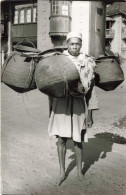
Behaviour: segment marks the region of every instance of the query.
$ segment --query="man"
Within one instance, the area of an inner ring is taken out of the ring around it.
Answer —
[[[57,147],[59,161],[60,169],[60,174],[59,179],[57,185],[60,185],[66,177],[65,172],[65,162],[66,146],[66,142],[68,138],[72,138],[74,142],[75,154],[76,158],[77,170],[77,175],[79,180],[83,180],[82,167],[82,142],[87,139],[87,135],[86,131],[87,125],[91,127],[92,123],[93,123],[91,110],[90,110],[88,115],[87,116],[88,111],[87,106],[88,108],[88,99],[86,103],[85,95],[83,95],[90,91],[90,89],[89,85],[93,79],[92,76],[90,79],[90,75],[89,73],[87,77],[87,72],[91,72],[86,69],[86,56],[85,58],[83,54],[80,54],[80,50],[82,46],[82,36],[80,33],[70,32],[67,36],[67,46],[68,50],[63,53],[68,56],[73,62],[77,69],[80,74],[80,78],[82,75],[83,90],[82,88],[82,84],[78,82],[78,86],[77,93],[78,91],[81,95],[77,97],[75,93],[75,90],[70,89],[70,96],[63,98],[51,98],[51,101],[52,100],[50,105],[51,111],[49,122],[48,131],[50,136],[54,135],[58,138],[58,142]],[[83,75],[86,75],[85,79],[83,81]]]

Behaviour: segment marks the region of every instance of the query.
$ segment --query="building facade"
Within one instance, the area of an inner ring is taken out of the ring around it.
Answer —
[[[13,1],[2,1],[1,6],[1,25],[2,29],[1,34],[1,62],[2,64],[7,55],[9,55],[13,50],[13,46],[19,43],[25,39],[29,39],[29,45],[31,41],[34,45],[34,47],[37,47],[37,2],[36,0],[32,1],[15,1],[11,0]]]
[[[115,53],[118,53],[121,57],[126,58],[126,2],[116,2],[107,7],[106,12],[106,46],[109,46],[111,50]]]
[[[65,43],[67,33],[71,31],[78,31],[82,33],[83,39],[82,51],[93,56],[98,57],[105,54],[105,21],[106,5],[105,1],[89,1],[59,0],[22,0],[24,1],[17,0],[13,0],[10,2],[3,1],[2,6],[6,8],[3,12],[3,26],[5,27],[4,32],[2,36],[2,52],[9,54],[13,50],[13,46],[18,43],[25,39],[31,40],[37,48],[42,51],[55,47],[66,47],[66,41]]]
[[[43,50],[41,51],[48,49],[52,47],[66,47],[66,41],[65,43],[66,35],[69,31],[76,31],[81,32],[83,37],[83,41],[82,50],[86,53],[97,57],[100,55],[104,55],[105,41],[105,2],[93,1],[56,1],[52,0],[52,1],[48,0],[46,1],[38,0],[38,34],[38,49]]]

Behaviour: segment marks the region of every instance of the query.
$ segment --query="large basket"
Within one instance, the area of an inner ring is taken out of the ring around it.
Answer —
[[[1,81],[11,88],[17,92],[22,93],[35,89],[36,87],[34,76],[34,75],[36,64],[32,57],[30,57],[20,53],[21,52],[13,52],[6,60],[2,68],[2,74]]]
[[[75,66],[71,60],[66,56],[62,54],[58,55],[54,55],[44,59],[39,62],[36,68],[35,72],[35,76],[36,84],[39,90],[44,93],[50,96],[59,98],[62,97],[64,97],[69,94],[68,93],[69,89],[76,87],[80,79],[79,74]]]
[[[97,86],[107,91],[113,90],[124,81],[124,75],[119,63],[117,61],[115,56],[105,56],[107,57],[102,57],[97,59],[96,61],[97,65],[96,72],[96,76],[95,80],[96,86]]]

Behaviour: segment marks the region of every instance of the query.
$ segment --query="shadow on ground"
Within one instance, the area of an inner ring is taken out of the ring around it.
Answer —
[[[105,132],[107,133],[99,133],[95,135],[95,138],[90,138],[87,143],[83,143],[83,158],[84,166],[82,171],[84,175],[92,165],[97,161],[99,161],[99,159],[103,159],[106,158],[107,152],[111,152],[112,150],[112,146],[114,143],[125,144],[126,144],[126,138],[122,137],[118,136],[120,135],[111,134],[113,133],[109,133]],[[70,172],[71,172],[76,165],[75,154],[73,154],[68,158],[72,160],[71,161],[68,167],[67,166],[66,175],[68,176]],[[72,140],[69,140],[67,143],[67,149],[73,150],[71,151],[74,152],[74,145]]]

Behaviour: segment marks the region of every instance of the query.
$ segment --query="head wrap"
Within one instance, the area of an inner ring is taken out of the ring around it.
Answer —
[[[67,34],[67,38],[66,41],[68,41],[68,39],[73,38],[78,38],[82,40],[82,34],[77,32],[70,32]]]

